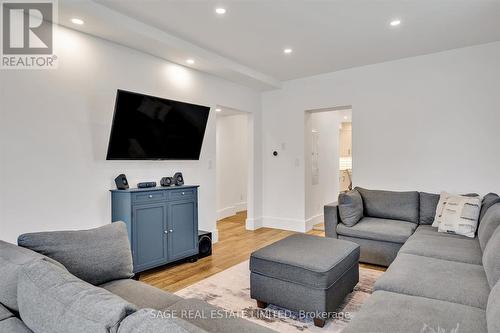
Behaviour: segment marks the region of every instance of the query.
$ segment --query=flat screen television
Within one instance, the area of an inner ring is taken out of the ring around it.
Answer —
[[[155,97],[118,89],[116,98],[114,114],[107,154],[107,160],[198,160],[200,155],[202,145],[210,108],[208,107]]]

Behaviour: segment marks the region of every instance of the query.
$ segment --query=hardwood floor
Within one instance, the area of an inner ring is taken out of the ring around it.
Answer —
[[[249,231],[245,229],[246,212],[241,212],[234,216],[218,221],[219,239],[218,243],[214,244],[212,256],[201,259],[194,263],[184,263],[162,267],[142,273],[140,277],[141,281],[162,289],[173,292],[177,291],[246,260],[248,260],[252,252],[267,245],[284,238],[295,232],[268,228],[263,228],[253,231]],[[324,232],[319,230],[311,230],[309,234],[324,236]],[[369,268],[384,269],[375,266]]]

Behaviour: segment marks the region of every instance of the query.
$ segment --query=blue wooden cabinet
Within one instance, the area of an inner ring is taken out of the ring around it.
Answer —
[[[197,200],[198,186],[178,186],[176,187],[160,187],[143,189],[111,190],[112,200],[112,222],[121,221],[126,223],[132,251],[134,264],[134,272],[136,273],[198,254],[198,204]]]

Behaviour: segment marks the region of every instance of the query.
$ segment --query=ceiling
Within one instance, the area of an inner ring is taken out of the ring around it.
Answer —
[[[61,24],[127,45],[178,63],[185,64],[186,57],[196,59],[194,67],[235,81],[262,89],[278,88],[282,81],[333,71],[500,40],[500,0],[150,0],[146,1],[120,0],[71,1],[60,0],[60,20]],[[71,26],[68,20],[70,15],[80,15],[87,23],[80,27]],[[218,7],[224,7],[228,12],[224,15],[218,15],[213,11]],[[397,27],[391,27],[389,22],[394,19],[400,19],[402,23]],[[134,33],[142,36],[130,36],[131,22],[137,26]],[[293,48],[291,55],[282,53],[285,47]],[[100,27],[88,26],[93,22]],[[107,19],[111,14],[114,19]]]

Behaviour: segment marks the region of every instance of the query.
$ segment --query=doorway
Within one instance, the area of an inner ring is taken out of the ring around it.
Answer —
[[[349,109],[345,111],[342,111],[342,121],[339,127],[339,192],[346,192],[352,190],[352,113]]]
[[[324,230],[324,223],[323,208],[325,204],[337,201],[339,193],[349,190],[352,186],[352,106],[342,106],[329,108],[310,110],[305,111],[305,210],[306,230]]]
[[[250,147],[249,142],[249,113],[226,107],[218,106],[216,110],[216,192],[217,220],[231,219],[235,221],[241,221],[245,223],[247,215],[248,204],[249,182]]]

